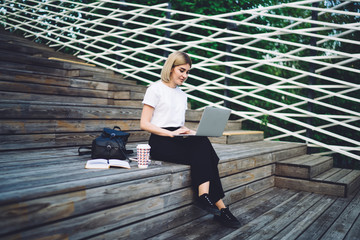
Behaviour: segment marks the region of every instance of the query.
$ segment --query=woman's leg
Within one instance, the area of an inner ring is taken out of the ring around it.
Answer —
[[[208,138],[204,137],[193,137],[186,140],[188,146],[187,149],[191,155],[189,155],[190,159],[191,170],[191,174],[192,180],[200,197],[204,193],[208,193],[211,200],[214,203],[224,197],[224,193],[222,187],[218,170],[218,165],[219,159]]]
[[[208,181],[204,183],[199,185],[198,190],[198,196],[200,196],[204,194],[209,194],[209,192],[210,182]]]

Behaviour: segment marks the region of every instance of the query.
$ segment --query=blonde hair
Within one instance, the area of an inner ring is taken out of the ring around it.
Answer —
[[[161,80],[165,82],[169,82],[170,80],[171,69],[177,66],[185,64],[189,64],[191,68],[192,64],[192,62],[189,56],[184,52],[176,51],[178,52],[171,53],[167,59],[162,69],[161,74]]]

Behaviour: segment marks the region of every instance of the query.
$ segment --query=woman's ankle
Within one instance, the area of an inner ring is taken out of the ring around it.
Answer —
[[[219,211],[220,210],[224,208],[226,208],[226,206],[222,200],[221,198],[220,200],[215,203],[216,207],[218,207]]]

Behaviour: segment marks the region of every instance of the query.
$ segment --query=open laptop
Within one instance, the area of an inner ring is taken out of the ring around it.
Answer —
[[[180,134],[175,136],[198,136],[217,137],[222,136],[224,130],[226,126],[228,120],[231,113],[231,110],[212,107],[206,107],[203,113],[198,127],[195,135],[191,134]]]

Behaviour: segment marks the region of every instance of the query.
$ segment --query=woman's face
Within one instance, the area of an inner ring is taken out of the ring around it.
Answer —
[[[188,64],[182,64],[184,65],[179,65],[172,68],[170,75],[170,82],[175,88],[177,84],[179,86],[181,85],[185,82],[188,77],[190,69],[190,65]]]

